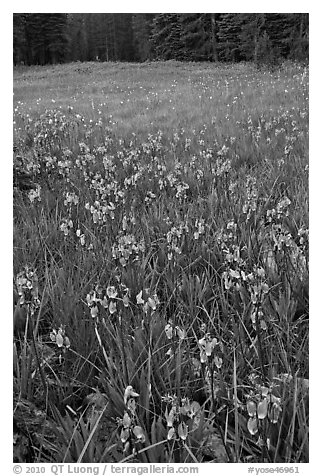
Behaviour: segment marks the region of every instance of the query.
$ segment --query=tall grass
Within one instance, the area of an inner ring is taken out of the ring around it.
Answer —
[[[14,274],[21,325],[15,325],[15,420],[29,433],[34,450],[24,458],[34,461],[247,462],[307,462],[308,454],[308,70],[299,65],[287,64],[277,71],[259,71],[251,65],[211,65],[168,62],[139,65],[85,63],[42,68],[20,68],[14,71],[14,162],[16,181],[14,192]],[[24,415],[23,404],[44,413],[34,438]],[[22,169],[33,185],[22,191]]]

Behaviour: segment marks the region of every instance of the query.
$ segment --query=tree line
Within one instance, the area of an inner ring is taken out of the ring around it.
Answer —
[[[219,61],[228,62],[249,61],[272,64],[284,59],[307,61],[309,52],[309,15],[305,13],[164,13],[157,14],[147,13],[134,14],[130,13],[83,13],[14,13],[13,18],[13,64],[42,65],[78,61],[137,61],[168,60],[173,59],[183,61]]]

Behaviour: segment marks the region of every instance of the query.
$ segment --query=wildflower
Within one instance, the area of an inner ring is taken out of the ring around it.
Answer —
[[[250,417],[247,423],[247,427],[249,432],[251,435],[255,435],[258,431],[258,422],[256,417]]]
[[[40,305],[38,285],[38,277],[36,271],[28,266],[25,266],[24,270],[17,275],[16,279],[16,283],[18,291],[18,295],[20,296],[19,303],[20,305],[29,304],[32,306],[32,311]]]
[[[125,295],[123,297],[123,303],[125,307],[128,307],[129,305],[129,301],[128,290]]]
[[[266,418],[268,409],[268,402],[267,398],[265,398],[257,404],[257,415],[259,419],[263,419]]]
[[[131,418],[128,413],[129,412],[124,412],[123,421],[122,421],[124,429],[125,428],[129,428],[131,424]]]
[[[154,299],[150,297],[148,297],[148,303],[152,310],[156,310],[156,299]]]
[[[32,204],[35,200],[41,201],[41,197],[40,192],[41,194],[41,188],[39,184],[38,186],[37,184],[36,189],[33,189],[28,192],[28,197]]]
[[[135,392],[132,386],[127,386],[124,393],[124,402],[126,406],[130,398],[137,397],[139,397],[139,394]]]
[[[115,299],[116,298],[118,293],[117,292],[116,288],[113,286],[108,286],[106,290],[106,292],[107,296],[111,299]]]
[[[137,304],[143,304],[145,303],[143,299],[142,298],[142,294],[143,292],[142,289],[136,297],[137,301]]]
[[[180,422],[179,426],[178,427],[178,435],[182,440],[186,440],[186,439],[188,435],[188,428],[185,422]]]
[[[91,307],[91,315],[94,319],[95,318],[98,316],[98,307],[99,306],[95,305]]]
[[[61,224],[60,226],[60,230],[65,234],[63,235],[68,236],[69,232],[73,227],[73,221],[70,219],[64,219]]]
[[[167,325],[166,325],[164,329],[167,337],[170,341],[173,337],[174,336],[176,336],[180,339],[178,340],[183,340],[185,337],[185,331],[183,330],[178,326],[173,327],[173,323],[170,319]]]
[[[246,405],[248,413],[250,417],[255,417],[256,415],[257,405],[256,407],[256,402],[255,402],[252,400],[248,400],[247,405]]]
[[[64,327],[62,326],[61,325],[57,332],[56,329],[52,329],[54,330],[50,333],[50,339],[59,347],[57,348],[62,348],[65,350],[69,348],[70,346],[70,341],[68,337],[66,336]]]
[[[165,328],[165,332],[168,339],[172,339],[173,333],[173,328],[172,323],[168,322],[170,323],[166,324]]]
[[[200,359],[201,363],[205,363],[207,360],[207,358],[211,356],[214,348],[217,344],[218,342],[216,338],[211,339],[208,333],[206,336],[200,339],[199,339],[198,343],[200,350]]]
[[[134,425],[133,432],[134,436],[137,438],[138,442],[143,443],[144,443],[146,438],[145,437],[143,430],[141,427],[136,425],[135,427]]]

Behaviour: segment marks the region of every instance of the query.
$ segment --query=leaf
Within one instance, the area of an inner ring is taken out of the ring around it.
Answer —
[[[154,416],[151,427],[151,442],[154,446],[157,441],[156,423],[156,416]]]

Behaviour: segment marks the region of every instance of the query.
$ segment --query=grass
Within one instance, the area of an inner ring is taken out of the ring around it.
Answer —
[[[308,69],[291,63],[273,71],[259,70],[249,64],[223,65],[171,62],[146,64],[88,63],[14,69],[14,330],[14,415],[17,427],[15,460],[37,462],[308,462]],[[29,436],[23,441],[19,431]]]

